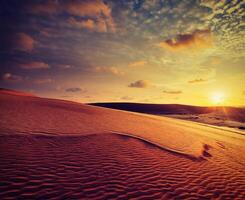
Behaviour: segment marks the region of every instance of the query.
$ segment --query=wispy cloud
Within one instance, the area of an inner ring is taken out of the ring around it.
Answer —
[[[54,80],[50,78],[38,78],[40,79],[36,79],[34,82],[37,84],[45,84],[52,83]]]
[[[68,23],[73,27],[84,29],[87,29],[92,31],[95,30],[95,23],[94,21],[90,19],[82,20],[78,20],[73,17],[71,17],[68,19]]]
[[[120,76],[124,75],[125,73],[119,69],[115,67],[95,67],[94,70],[95,72],[100,73],[104,73],[111,74],[115,75]]]
[[[164,90],[163,93],[168,94],[174,95],[184,93],[180,90]]]
[[[70,17],[68,20],[68,24],[72,27],[84,30],[88,30],[92,32],[108,32],[107,24],[106,24],[104,20],[98,19],[99,20],[88,19],[84,19],[80,20],[73,18],[75,17]]]
[[[10,73],[6,73],[2,76],[3,80],[13,82],[18,82],[23,80],[23,77],[21,76]]]
[[[23,69],[31,70],[32,69],[46,69],[50,68],[49,64],[42,62],[31,62],[27,63],[23,63],[19,64],[19,68],[20,67]]]
[[[58,64],[55,66],[61,69],[70,69],[74,67],[73,65],[67,64]]]
[[[146,62],[147,61],[140,60],[138,61],[136,61],[128,64],[130,65],[127,66],[132,67],[140,67],[145,66]]]
[[[200,78],[198,79],[194,79],[187,82],[191,84],[200,83],[208,81],[207,80]]]

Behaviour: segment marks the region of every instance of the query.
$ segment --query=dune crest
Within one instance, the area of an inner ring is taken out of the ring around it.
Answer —
[[[8,89],[0,88],[0,94],[6,94],[13,95],[22,96],[26,96],[29,97],[27,96],[31,97],[36,96],[34,94],[21,91],[13,90]]]
[[[169,148],[169,147],[158,144],[148,139],[146,139],[142,137],[126,133],[124,133],[112,131],[111,133],[114,133],[121,136],[134,138],[154,146],[159,148],[163,150],[171,153],[177,155],[179,155],[192,160],[195,161],[204,161],[205,159],[205,157],[211,157],[211,154],[208,153],[209,147],[209,145],[205,144],[204,143],[203,148],[200,154],[201,155],[195,155],[189,154],[183,151],[178,150]]]
[[[219,139],[233,144],[240,143],[240,137],[236,134],[229,132],[223,133],[224,131],[208,127],[204,127],[193,123],[162,117],[158,117],[147,115],[114,110],[87,105],[73,102],[35,97],[19,96],[0,93],[0,109],[2,113],[0,123],[0,131],[3,133],[27,133],[32,134],[36,133],[57,134],[79,134],[86,135],[94,133],[109,131],[129,134],[133,136],[142,138],[156,144],[197,157],[202,156],[203,144],[215,145],[213,139]]]

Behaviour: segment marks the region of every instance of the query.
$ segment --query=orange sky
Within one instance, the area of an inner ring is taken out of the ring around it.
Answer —
[[[106,102],[110,101],[125,102],[170,103],[201,105],[222,105],[245,106],[245,90],[244,86],[245,70],[244,66],[245,54],[244,26],[242,21],[245,12],[241,1],[190,0],[172,1],[153,0],[155,1],[91,0],[60,1],[27,2],[14,0],[0,5],[2,14],[1,20],[4,32],[0,33],[1,42],[0,53],[0,87],[27,91],[41,96],[58,98],[83,102]]]

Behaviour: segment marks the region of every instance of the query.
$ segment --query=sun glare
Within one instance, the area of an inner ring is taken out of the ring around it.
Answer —
[[[225,97],[224,93],[222,92],[216,92],[212,94],[211,99],[212,103],[216,105],[224,103]]]

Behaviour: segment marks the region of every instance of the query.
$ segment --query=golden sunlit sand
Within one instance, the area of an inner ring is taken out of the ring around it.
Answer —
[[[1,176],[0,199],[13,199],[17,198],[30,199],[177,199],[244,199],[245,193],[245,172],[244,168],[245,162],[245,140],[244,135],[229,131],[200,125],[196,123],[167,118],[97,107],[66,101],[14,94],[1,91],[0,100],[1,119],[0,124],[0,172]]]

